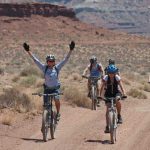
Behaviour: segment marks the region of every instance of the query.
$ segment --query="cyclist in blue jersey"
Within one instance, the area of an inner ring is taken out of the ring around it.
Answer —
[[[23,44],[24,49],[26,50],[29,55],[34,61],[35,63],[42,72],[44,75],[45,80],[44,85],[44,92],[45,94],[58,93],[60,92],[60,82],[58,77],[61,69],[65,65],[69,58],[75,46],[75,42],[73,40],[69,46],[70,50],[66,57],[62,61],[57,64],[55,64],[55,56],[50,54],[51,55],[46,56],[46,64],[43,64],[38,58],[34,56],[30,50],[29,45],[26,43]],[[60,97],[59,96],[55,96],[55,102],[57,113],[56,118],[57,116],[57,120],[61,119],[60,118],[60,100],[59,102]],[[44,96],[44,103],[46,103],[48,99],[48,96]]]
[[[89,71],[89,76],[92,77],[101,77],[102,79],[104,72],[103,68],[100,62],[99,64],[97,61],[97,58],[94,56],[93,55],[90,59],[90,63],[85,69],[82,75],[82,76],[86,76]],[[87,83],[88,91],[88,97],[90,97],[90,95],[91,83],[89,79],[88,81],[88,85]],[[99,95],[100,91],[99,93],[100,88],[100,84],[99,81],[97,86],[98,92]]]

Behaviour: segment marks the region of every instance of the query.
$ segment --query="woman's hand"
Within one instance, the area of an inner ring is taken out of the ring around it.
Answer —
[[[29,52],[29,48],[30,48],[28,44],[27,43],[23,43],[23,46],[26,51]]]
[[[75,47],[75,43],[76,42],[72,41],[71,42],[69,45],[70,50],[72,51]]]

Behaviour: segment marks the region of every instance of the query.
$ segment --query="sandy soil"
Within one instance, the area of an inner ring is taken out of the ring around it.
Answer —
[[[61,112],[62,116],[56,131],[56,139],[45,142],[42,141],[42,135],[40,131],[41,121],[41,117],[40,115],[33,119],[22,122],[16,126],[9,127],[0,125],[0,150],[9,150],[13,148],[15,150],[39,150],[43,149],[46,150],[50,149],[54,150],[96,150],[100,149],[107,150],[111,149],[120,150],[133,150],[131,149],[138,150],[150,150],[150,125],[149,127],[150,121],[150,116],[149,109],[150,103],[149,99],[145,100],[141,100],[133,99],[128,98],[127,100],[122,102],[123,107],[122,112],[124,123],[118,127],[117,139],[117,143],[113,145],[109,143],[110,138],[109,135],[104,133],[105,123],[105,107],[103,102],[100,108],[96,111],[90,111],[92,110],[76,107],[69,106],[63,103]]]

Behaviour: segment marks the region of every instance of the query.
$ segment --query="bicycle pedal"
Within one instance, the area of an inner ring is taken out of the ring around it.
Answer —
[[[97,104],[97,107],[100,107],[100,104]]]

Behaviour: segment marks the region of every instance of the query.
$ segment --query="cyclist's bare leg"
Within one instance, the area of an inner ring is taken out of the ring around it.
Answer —
[[[60,111],[60,100],[55,100],[55,104],[57,112],[58,115]]]
[[[118,101],[117,100],[116,105],[118,116],[118,123],[121,124],[122,124],[123,120],[122,122],[121,111],[121,103],[122,102]]]
[[[89,95],[91,88],[91,83],[89,79],[87,84],[88,92],[88,96],[91,96]]]
[[[116,98],[116,103],[117,113],[121,115],[121,102],[119,101],[120,97],[118,95]]]
[[[98,81],[97,84],[97,97],[100,97],[100,81]]]
[[[109,120],[108,115],[109,110],[108,112],[110,105],[110,103],[107,103],[106,106],[106,126],[110,125],[109,124]]]

